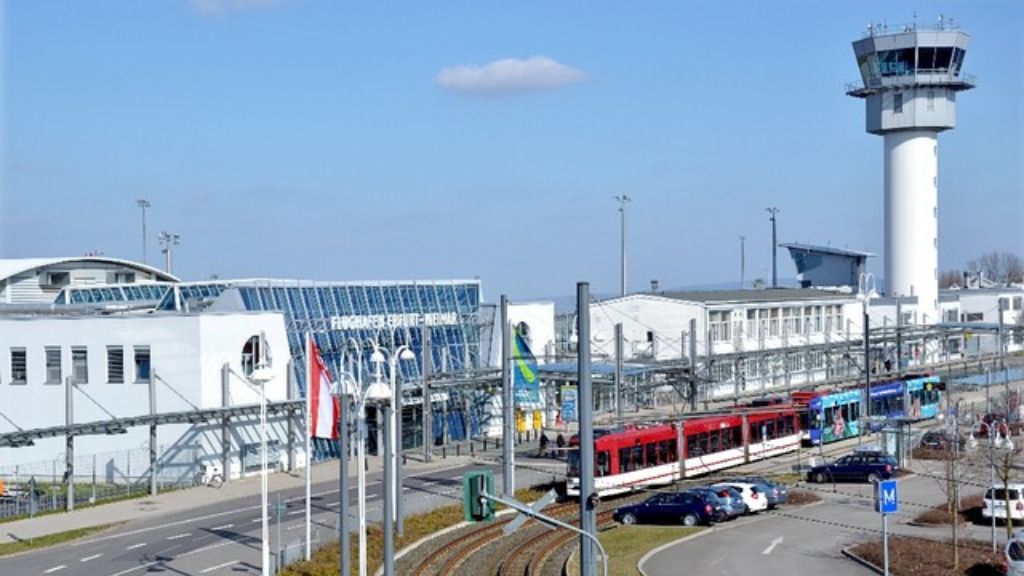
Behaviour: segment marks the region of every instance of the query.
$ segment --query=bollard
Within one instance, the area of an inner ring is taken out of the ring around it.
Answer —
[[[461,444],[456,444],[456,457],[462,456],[461,455]]]
[[[442,446],[442,458],[445,459],[446,459],[447,455],[446,457],[447,446]]]
[[[475,456],[475,451],[474,444],[471,440],[469,447],[470,447],[470,457]]]

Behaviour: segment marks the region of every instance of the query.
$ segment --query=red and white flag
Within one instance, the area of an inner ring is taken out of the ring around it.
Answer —
[[[339,399],[331,395],[331,375],[322,358],[316,343],[310,335],[308,339],[308,359],[309,365],[307,373],[309,377],[310,431],[310,437],[334,439],[339,438],[338,423],[340,407]]]

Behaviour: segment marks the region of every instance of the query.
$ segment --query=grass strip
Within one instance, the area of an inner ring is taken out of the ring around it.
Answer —
[[[0,557],[51,546],[68,542],[74,540],[105,530],[115,524],[107,524],[105,525],[83,528],[41,536],[28,540],[23,539],[15,542],[4,543],[0,543]]]
[[[598,538],[610,558],[607,574],[619,576],[642,576],[637,566],[640,559],[650,551],[664,544],[689,536],[705,529],[704,527],[694,527],[639,525],[621,526],[601,532]],[[578,547],[570,559],[568,573],[578,573],[579,569]]]

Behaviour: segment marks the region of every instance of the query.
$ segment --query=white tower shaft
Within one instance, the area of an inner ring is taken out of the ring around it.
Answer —
[[[938,170],[937,132],[929,130],[906,130],[886,133],[884,137],[885,259],[886,293],[892,296],[916,296],[919,323],[933,323],[938,321],[938,288],[937,283],[938,249],[937,191]]]

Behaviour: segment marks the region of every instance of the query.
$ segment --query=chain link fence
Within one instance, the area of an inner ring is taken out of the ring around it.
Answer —
[[[148,494],[150,489],[149,447],[118,451],[76,456],[74,460],[74,506],[78,507]],[[0,465],[0,519],[7,519],[55,510],[65,510],[68,503],[66,465],[64,454],[56,454],[54,459],[14,465]],[[200,482],[198,461],[195,456],[177,452],[177,457],[157,460],[157,491],[164,491],[192,486]],[[165,454],[165,446],[158,453]]]

